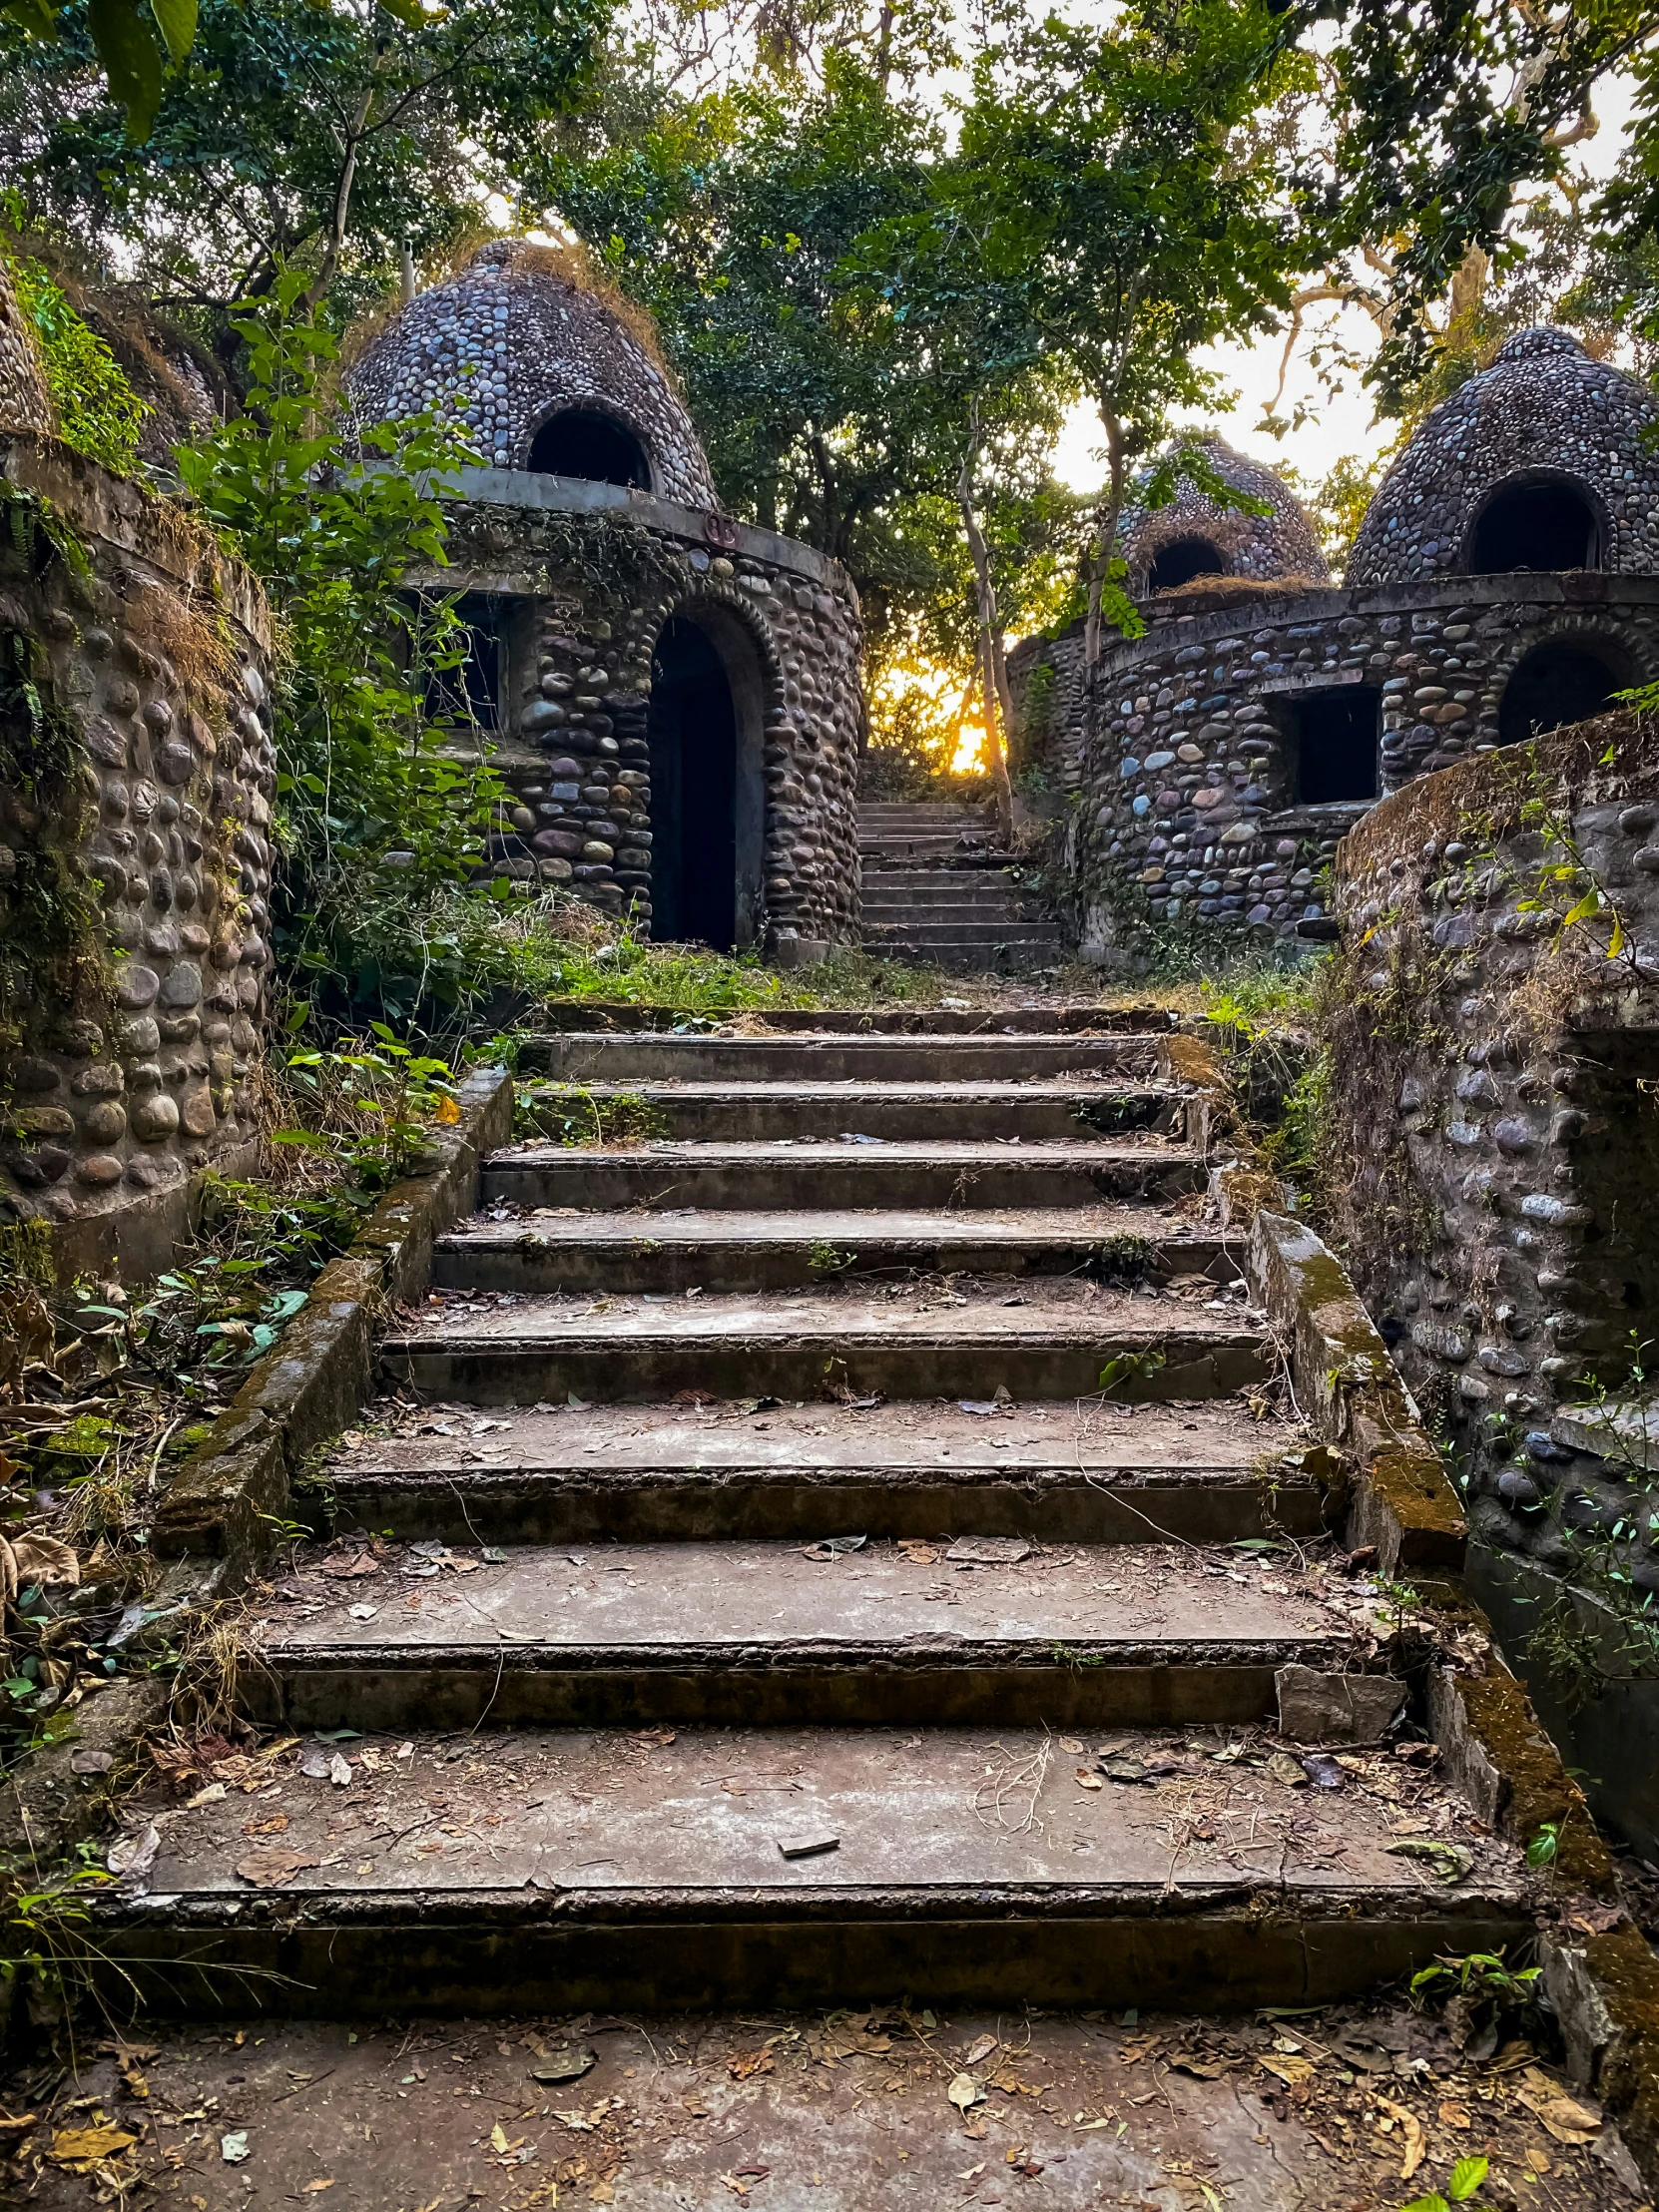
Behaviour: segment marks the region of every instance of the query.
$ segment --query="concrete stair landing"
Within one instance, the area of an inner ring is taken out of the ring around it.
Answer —
[[[533,1132],[486,1163],[479,1214],[440,1241],[424,1301],[392,1318],[378,1354],[385,1397],[328,1466],[334,1537],[302,1547],[261,1601],[244,1705],[286,1748],[244,1790],[169,1811],[148,1894],[100,1901],[101,1940],[159,2006],[249,2005],[345,2015],[916,2003],[1224,2008],[1321,2003],[1445,1955],[1517,1943],[1530,1929],[1524,1869],[1451,1794],[1414,1724],[1378,1593],[1332,1559],[1335,1465],[1276,1395],[1277,1352],[1239,1277],[1233,1240],[1205,1215],[1206,1117],[1161,1065],[1154,1035],[1099,1034],[548,1037],[530,1053],[525,1119],[552,1128],[577,1094],[648,1100],[663,1133],[638,1144],[561,1145]],[[1369,1698],[1401,1741],[1317,1743],[1281,1704],[1339,1712]],[[1467,1853],[1457,1881],[1401,1845],[1427,1837]]]

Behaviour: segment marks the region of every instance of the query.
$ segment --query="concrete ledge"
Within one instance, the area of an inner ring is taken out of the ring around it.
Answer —
[[[1251,1229],[1250,1273],[1288,1352],[1299,1402],[1330,1439],[1348,1451],[1357,1463],[1351,1540],[1377,1548],[1381,1565],[1390,1575],[1407,1568],[1457,1572],[1462,1568],[1467,1530],[1461,1506],[1390,1357],[1339,1261],[1310,1229],[1281,1214],[1259,1211]]]
[[[293,1481],[308,1451],[349,1424],[370,1384],[373,1324],[389,1307],[415,1296],[427,1280],[435,1239],[473,1206],[482,1159],[511,1138],[514,1087],[504,1072],[493,1068],[471,1076],[460,1086],[460,1123],[435,1134],[430,1171],[394,1186],[370,1215],[349,1253],[325,1266],[276,1346],[260,1361],[201,1448],[179,1470],[160,1501],[150,1548],[162,1558],[218,1557],[248,1565],[269,1545],[271,1523],[289,1514]]]

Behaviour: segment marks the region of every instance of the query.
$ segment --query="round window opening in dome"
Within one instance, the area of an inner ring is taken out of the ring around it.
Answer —
[[[619,420],[595,408],[565,408],[551,417],[534,432],[526,465],[533,472],[650,490],[652,477],[644,448],[638,438]]]
[[[1525,656],[1509,679],[1499,707],[1499,742],[1504,745],[1527,742],[1533,737],[1589,719],[1607,709],[1614,693],[1631,682],[1628,674],[1613,666],[1614,654],[1576,645],[1545,643]]]
[[[1479,575],[1599,568],[1602,564],[1602,529],[1597,511],[1581,487],[1561,478],[1542,478],[1499,485],[1482,508],[1470,533],[1467,573]]]
[[[1153,594],[1178,587],[1203,576],[1224,576],[1230,574],[1230,564],[1214,542],[1198,536],[1183,536],[1163,547],[1152,560],[1147,573],[1147,592]]]

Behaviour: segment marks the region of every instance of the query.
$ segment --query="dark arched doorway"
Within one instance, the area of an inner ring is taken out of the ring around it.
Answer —
[[[1172,541],[1161,549],[1151,562],[1147,576],[1148,595],[1180,586],[1202,576],[1223,576],[1229,573],[1228,561],[1214,543],[1200,536],[1185,536]]]
[[[754,939],[760,884],[764,811],[762,768],[763,687],[754,647],[742,625],[722,608],[671,617],[659,636],[654,659],[649,725],[653,821],[652,935],[661,940],[697,940],[724,951]]]
[[[570,408],[551,416],[534,434],[526,466],[531,471],[649,490],[652,482],[646,454],[638,438],[619,420],[597,409]]]
[[[1467,573],[1481,575],[1599,568],[1602,558],[1600,519],[1584,491],[1563,478],[1519,480],[1497,488],[1480,512],[1470,534]]]
[[[1576,645],[1548,643],[1535,648],[1520,662],[1505,688],[1499,711],[1499,741],[1504,745],[1523,742],[1541,733],[1583,721],[1605,710],[1613,694],[1628,680],[1617,674],[1599,652]]]

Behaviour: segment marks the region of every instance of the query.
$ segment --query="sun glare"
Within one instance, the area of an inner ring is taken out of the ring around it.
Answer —
[[[971,774],[981,772],[985,765],[983,757],[985,733],[982,727],[962,724],[950,763],[951,772],[959,774]]]

